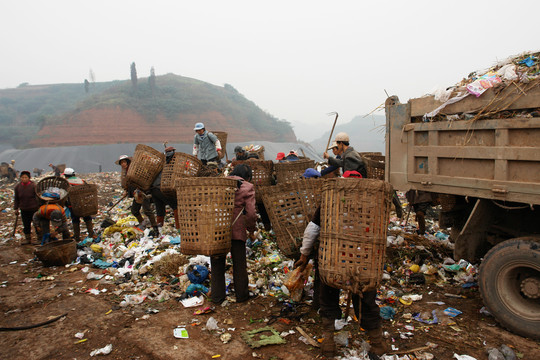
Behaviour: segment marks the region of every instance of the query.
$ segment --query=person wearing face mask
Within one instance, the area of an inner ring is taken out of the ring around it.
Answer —
[[[20,213],[23,225],[25,239],[21,241],[21,245],[32,244],[31,229],[33,215],[39,207],[38,200],[36,194],[36,184],[31,180],[30,171],[22,171],[20,175],[20,182],[14,187],[14,210],[16,213]]]

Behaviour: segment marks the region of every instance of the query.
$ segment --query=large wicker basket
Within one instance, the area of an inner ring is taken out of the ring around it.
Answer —
[[[227,143],[228,133],[223,131],[210,131],[215,135],[216,135],[221,144],[222,148],[222,155],[220,158],[221,160],[225,155],[227,160],[228,160],[227,147],[226,148]]]
[[[265,160],[264,156],[264,152],[265,150],[264,146],[260,145],[261,146],[257,146],[259,147],[255,149],[255,148],[249,151],[248,150],[248,154],[257,154],[259,160]]]
[[[357,293],[378,287],[382,276],[386,245],[386,236],[393,190],[390,184],[380,180],[364,179],[339,178],[325,180],[322,188],[321,225],[319,256],[319,268],[321,280],[325,283],[333,287],[352,291]]]
[[[235,194],[237,187],[237,181],[233,179],[208,177],[210,178],[181,178],[176,180],[176,187],[181,238],[181,252],[190,255],[200,254],[209,256],[214,255],[225,254],[230,252]]]
[[[132,185],[145,191],[150,189],[153,182],[157,176],[162,170],[165,163],[165,155],[149,146],[142,144],[138,144],[136,147],[133,158],[127,172],[127,182]]]
[[[286,256],[294,258],[298,256],[302,240],[303,233],[320,203],[320,188],[323,180],[319,179],[298,179],[293,182],[271,186],[265,186],[261,188],[262,198],[276,236],[276,242],[281,252]]]
[[[36,195],[38,196],[42,203],[55,203],[64,204],[68,194],[68,190],[70,186],[69,182],[63,177],[50,176],[42,179],[36,184]],[[61,193],[59,199],[55,199],[44,196],[43,194],[50,188],[59,188]]]
[[[278,184],[284,183],[295,180],[300,179],[307,168],[313,168],[315,164],[315,160],[305,159],[304,160],[290,161],[282,162],[274,164],[274,168],[276,173],[276,179]]]
[[[248,165],[252,170],[252,179],[251,183],[255,186],[255,191],[256,201],[259,203],[263,201],[260,189],[264,186],[272,185],[274,180],[273,175],[274,169],[274,165],[273,161],[269,160],[268,161],[257,159],[250,159],[246,160],[242,160],[236,161],[235,165],[242,164],[242,163]]]
[[[35,251],[37,258],[42,261],[45,266],[63,266],[72,262],[76,259],[77,255],[76,242],[73,240],[63,240],[61,241],[54,241],[38,247]]]
[[[178,178],[187,177],[196,177],[202,166],[202,162],[195,156],[180,152],[176,152],[169,163],[164,165],[161,177],[161,191],[168,196],[176,196],[175,180]]]
[[[365,164],[366,169],[367,173],[367,178],[374,179],[385,180],[385,155],[378,155],[370,154],[368,155],[363,155],[362,158]]]
[[[98,185],[86,183],[82,185],[69,186],[71,187],[68,190],[68,194],[72,209],[71,209],[74,215],[79,217],[83,217],[87,216],[96,215],[98,211]]]

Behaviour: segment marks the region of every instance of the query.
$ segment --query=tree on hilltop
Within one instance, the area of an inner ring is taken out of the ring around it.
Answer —
[[[132,62],[131,67],[131,80],[133,88],[134,89],[136,90],[137,88],[137,74],[135,62]]]
[[[156,79],[154,67],[152,66],[150,71],[150,75],[148,79],[148,81],[152,94],[153,95],[154,95],[156,84]]]

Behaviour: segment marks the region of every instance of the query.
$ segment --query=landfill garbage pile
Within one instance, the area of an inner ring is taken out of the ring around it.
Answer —
[[[205,329],[216,334],[215,341],[227,346],[240,338],[240,328],[236,331],[225,315],[229,308],[235,309],[232,279],[232,262],[228,255],[226,278],[227,298],[220,306],[207,303],[206,298],[210,290],[209,279],[211,272],[209,256],[184,256],[180,251],[181,236],[175,228],[173,216],[168,215],[159,236],[150,236],[150,230],[137,226],[137,221],[130,213],[131,199],[125,199],[110,211],[105,211],[121,197],[120,178],[118,172],[81,175],[86,181],[99,185],[99,212],[94,221],[96,228],[104,223],[109,226],[99,230],[97,238],[86,238],[77,245],[77,260],[66,267],[66,273],[80,270],[87,280],[96,280],[95,286],[82,290],[85,296],[108,297],[119,308],[128,312],[144,306],[146,314],[142,318],[147,319],[158,312],[155,308],[161,303],[178,304],[194,315],[211,317],[193,323],[206,324]],[[510,349],[503,341],[482,343],[470,316],[491,318],[488,312],[481,307],[476,282],[477,265],[462,260],[452,261],[452,242],[447,229],[440,229],[434,212],[427,220],[426,234],[417,236],[414,215],[404,219],[391,215],[387,240],[387,257],[383,280],[377,296],[385,337],[395,355],[381,358],[387,360],[448,358],[448,347],[453,351],[458,343],[476,351],[476,358],[456,349],[456,359],[480,359],[478,351],[497,355],[509,349],[520,355],[518,351]],[[283,342],[298,344],[287,350],[307,352],[316,357],[320,340],[319,315],[311,309],[315,273],[300,275],[294,271],[294,261],[282,255],[277,247],[273,233],[260,224],[255,239],[246,241],[250,293],[257,298],[245,306],[250,327],[241,335],[242,341],[259,353],[268,345],[279,347]],[[362,331],[358,330],[353,311],[349,311],[349,318],[336,320],[335,339],[342,359],[367,359],[369,346]],[[0,210],[5,213],[11,212],[13,191],[11,187],[0,190]],[[174,338],[188,340],[195,333],[189,322],[174,330]],[[10,222],[4,222],[0,227],[3,242],[9,241]],[[252,338],[257,332],[267,332],[268,342],[264,344]],[[102,348],[105,344],[93,347],[95,354],[106,355],[112,348]],[[270,304],[268,312],[261,312],[255,303]],[[58,275],[42,276],[41,281],[54,281]],[[342,291],[341,306],[346,308],[347,296]],[[406,204],[403,194],[399,194],[406,213]],[[300,278],[305,288],[298,287]]]
[[[540,109],[533,109],[505,110],[519,97],[512,97],[502,91],[512,86],[517,88],[521,94],[526,94],[540,84],[540,52],[526,52],[519,55],[510,57],[497,63],[489,68],[472,72],[465,78],[455,85],[444,89],[438,89],[433,93],[434,99],[443,103],[438,108],[424,115],[421,121],[439,121],[472,120],[487,118],[528,118],[540,116]],[[500,101],[504,106],[494,112],[487,103],[485,108],[472,112],[453,114],[444,114],[444,107],[459,102],[469,96],[481,97],[487,90],[493,88],[496,94],[491,102]]]

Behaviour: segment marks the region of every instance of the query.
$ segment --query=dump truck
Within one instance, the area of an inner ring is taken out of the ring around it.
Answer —
[[[432,96],[413,99],[401,104],[397,96],[388,97],[385,104],[386,118],[386,144],[385,179],[400,191],[424,191],[436,194],[441,203],[440,226],[451,229],[450,236],[454,243],[454,260],[464,259],[474,263],[480,262],[478,284],[485,306],[502,326],[519,335],[536,339],[540,337],[540,78],[526,83],[511,82],[489,89],[479,97],[463,93],[464,88],[455,88],[450,98],[460,100],[441,102]]]

